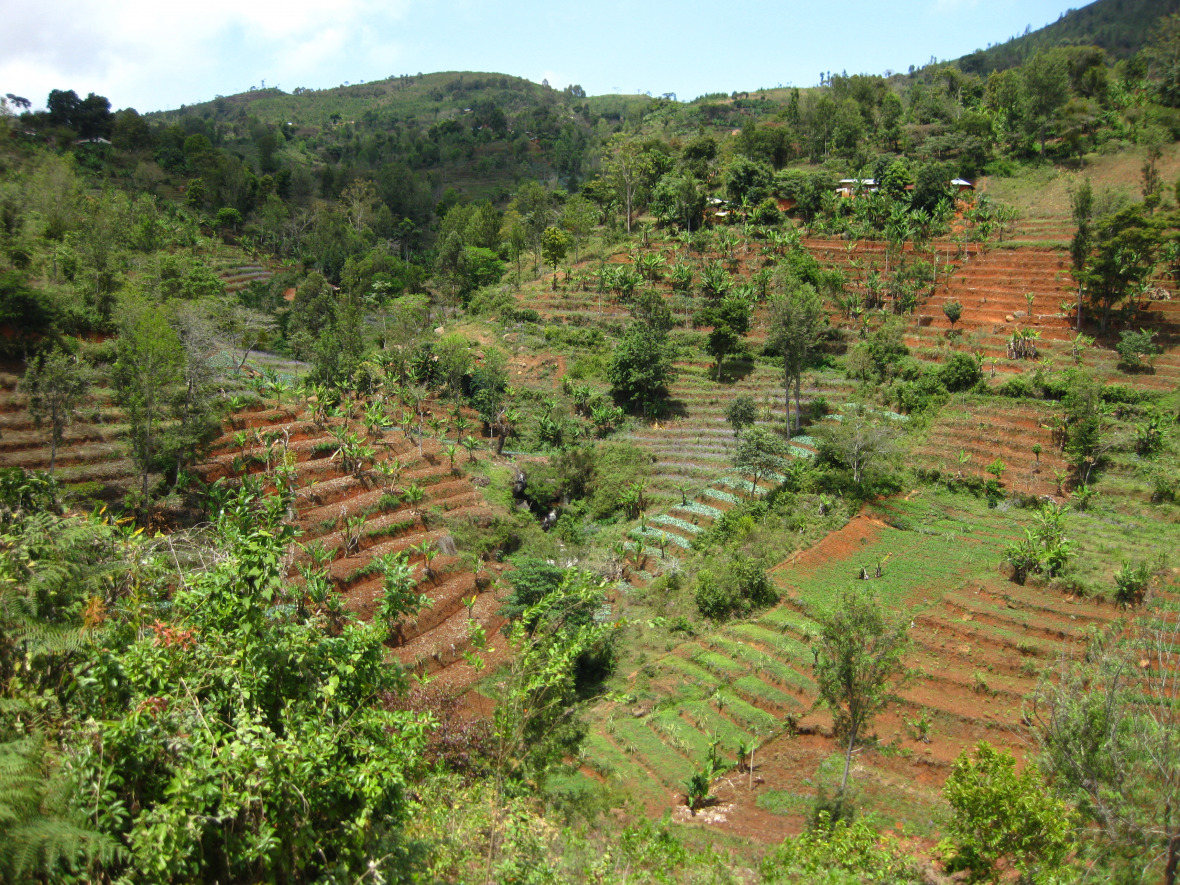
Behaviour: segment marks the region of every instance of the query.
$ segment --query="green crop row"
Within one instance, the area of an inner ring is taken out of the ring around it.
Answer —
[[[629,719],[616,720],[614,727],[614,735],[625,751],[630,750],[642,757],[652,771],[668,786],[679,787],[692,773],[693,765],[675,750],[665,744],[643,720]]]
[[[782,709],[801,708],[801,702],[796,698],[765,682],[756,676],[750,675],[738,679],[732,684],[735,690],[759,702]]]
[[[748,672],[748,668],[733,661],[725,656],[711,651],[703,650],[693,655],[693,660],[702,666],[726,679],[736,678]]]
[[[690,701],[681,706],[688,717],[701,732],[712,735],[721,742],[721,748],[732,757],[736,756],[739,745],[748,744],[752,739],[752,735],[719,712],[714,704],[708,701]]]
[[[783,727],[783,723],[775,716],[749,703],[733,692],[722,687],[713,694],[715,702],[724,704],[724,710],[731,718],[735,719],[747,730],[762,736],[766,737],[780,731]]]
[[[735,625],[731,631],[742,638],[756,642],[773,649],[789,660],[793,660],[809,667],[812,661],[812,655],[809,647],[803,643],[779,632],[760,625],[756,623]]]
[[[766,677],[781,685],[799,685],[798,674],[788,666],[764,652],[743,642],[717,635],[709,638],[709,642],[724,653],[749,665]]]
[[[673,654],[659,660],[659,666],[666,669],[672,670],[683,676],[692,683],[697,684],[710,691],[721,682],[716,676],[695,663],[677,655]]]
[[[711,738],[698,730],[673,709],[665,709],[653,713],[648,720],[665,738],[667,742],[682,753],[686,754],[690,760],[697,761],[706,758],[709,751]]]

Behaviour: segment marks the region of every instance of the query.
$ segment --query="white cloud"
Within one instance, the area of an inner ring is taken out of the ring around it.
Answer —
[[[380,35],[406,14],[409,0],[338,0],[329,6],[320,0],[245,2],[241,0],[202,0],[200,4],[105,0],[86,4],[61,0],[44,0],[36,6],[26,3],[6,14],[6,27],[0,31],[0,92],[15,92],[41,106],[51,88],[106,94],[114,105],[152,110],[210,98],[214,94],[240,91],[265,79],[270,83],[290,79],[284,86],[323,85],[324,69],[339,64],[359,78],[365,72],[353,69],[359,59],[371,59]]]

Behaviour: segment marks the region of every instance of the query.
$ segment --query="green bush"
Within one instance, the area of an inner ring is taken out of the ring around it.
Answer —
[[[1180,502],[1180,475],[1176,471],[1165,468],[1160,468],[1151,475],[1152,489],[1152,503]]]
[[[562,478],[556,467],[550,463],[533,463],[527,467],[525,485],[523,496],[534,511],[548,511],[561,496],[562,488]]]
[[[1032,398],[1036,397],[1036,391],[1032,383],[1023,375],[1016,375],[1006,380],[997,388],[997,392],[1002,396],[1014,398]]]
[[[727,562],[717,562],[714,567],[721,577],[717,577],[711,569],[702,570],[697,576],[694,599],[701,614],[711,619],[721,621],[735,615],[745,616],[755,609],[770,605],[777,601],[778,593],[769,579],[761,562],[745,554],[737,553]]]
[[[1072,833],[1076,823],[1067,805],[1051,795],[1034,767],[1029,765],[1017,776],[1013,757],[981,741],[975,749],[974,760],[964,750],[957,759],[943,791],[953,810],[948,836],[941,846],[947,857],[947,871],[968,870],[973,879],[997,880],[1003,863],[1010,862],[1026,881],[1050,881],[1041,877],[1061,869],[1075,846]]]
[[[694,600],[698,609],[703,616],[716,620],[722,620],[728,617],[738,603],[733,590],[722,585],[710,571],[701,571],[696,578],[696,586],[694,592]]]
[[[1130,371],[1139,371],[1151,368],[1155,358],[1160,352],[1159,346],[1153,343],[1157,333],[1141,329],[1137,332],[1128,329],[1121,332],[1120,339],[1115,346],[1120,358],[1120,366]]]
[[[976,356],[965,353],[955,353],[938,369],[938,378],[942,385],[950,392],[959,392],[972,389],[983,379],[979,360]]]
[[[833,820],[822,812],[810,830],[799,835],[785,839],[779,847],[765,857],[760,866],[761,880],[766,885],[792,885],[805,882],[829,885],[859,885],[866,882],[885,882],[904,885],[926,881],[917,865],[890,836],[883,837],[863,821]]]

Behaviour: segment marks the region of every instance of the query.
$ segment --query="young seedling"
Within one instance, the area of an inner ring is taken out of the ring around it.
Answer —
[[[987,472],[995,476],[995,477],[998,482],[1002,482],[1002,478],[1003,474],[1006,469],[1006,465],[999,457],[986,468]]]

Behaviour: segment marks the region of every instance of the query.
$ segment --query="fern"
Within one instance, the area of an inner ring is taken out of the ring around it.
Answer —
[[[108,866],[122,855],[123,849],[113,838],[94,829],[71,803],[72,784],[59,768],[50,762],[45,737],[33,735],[0,744],[0,829],[5,835],[0,841],[0,880],[12,883],[61,880],[64,874],[76,874],[99,865]]]

